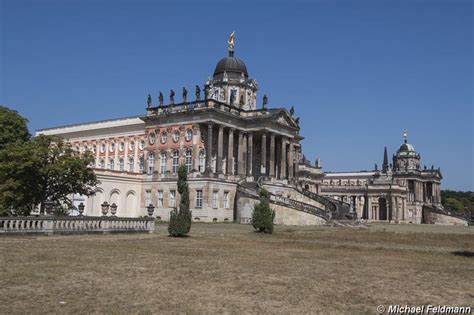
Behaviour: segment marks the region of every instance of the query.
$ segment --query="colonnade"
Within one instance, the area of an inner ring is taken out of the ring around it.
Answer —
[[[213,172],[213,157],[216,157],[215,173],[220,174],[244,176],[266,176],[275,178],[292,180],[295,176],[298,165],[298,160],[296,157],[296,152],[299,145],[293,140],[284,135],[279,134],[262,129],[261,130],[247,131],[210,122],[204,127],[207,129],[206,150],[206,172]],[[227,162],[224,168],[224,158]]]

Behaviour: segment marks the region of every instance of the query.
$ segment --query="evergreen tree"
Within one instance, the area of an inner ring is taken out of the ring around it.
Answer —
[[[170,222],[168,228],[169,235],[173,237],[182,237],[187,236],[190,230],[191,226],[192,218],[192,214],[190,210],[189,189],[187,181],[187,170],[185,165],[181,165],[178,170],[178,177],[177,188],[180,195],[180,200],[179,209],[175,209],[171,211],[170,216]]]
[[[267,191],[263,188],[259,189],[260,202],[255,205],[252,215],[252,224],[257,232],[272,233],[273,231],[273,221],[275,216],[275,212],[270,208],[269,201],[269,195]]]

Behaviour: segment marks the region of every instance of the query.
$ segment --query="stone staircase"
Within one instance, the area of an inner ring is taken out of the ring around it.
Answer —
[[[297,188],[297,191],[305,196],[325,205],[327,211],[331,212],[331,220],[356,220],[355,214],[351,210],[350,204],[342,201],[319,195],[309,191]]]
[[[289,198],[273,194],[269,192],[270,199],[270,203],[290,208],[295,210],[304,212],[321,218],[327,221],[331,219],[331,212],[326,209],[323,209],[310,204],[299,201]],[[247,182],[243,181],[238,184],[237,188],[240,193],[243,193],[256,199],[259,199],[258,191],[259,189],[259,184],[256,182]]]

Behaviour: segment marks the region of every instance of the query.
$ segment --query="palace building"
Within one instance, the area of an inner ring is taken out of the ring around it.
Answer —
[[[319,161],[314,166],[307,161],[302,152],[299,119],[284,108],[270,108],[267,97],[263,96],[262,106],[257,104],[258,83],[250,77],[245,63],[234,55],[234,38],[232,34],[228,42],[228,55],[217,62],[212,78],[206,81],[203,88],[196,86],[192,97],[188,97],[188,92],[184,87],[180,101],[175,100],[175,92],[171,90],[166,104],[161,91],[156,105],[149,96],[144,115],[37,130],[37,134],[55,135],[61,137],[79,152],[92,151],[95,156],[94,169],[101,183],[92,197],[75,196],[75,203],[82,202],[86,205],[85,214],[95,216],[101,215],[101,205],[104,201],[117,204],[117,216],[137,217],[147,215],[146,207],[151,204],[155,207],[155,216],[168,221],[170,211],[180,203],[176,187],[178,166],[183,164],[187,167],[192,215],[195,221],[216,222],[237,221],[243,223],[249,223],[253,206],[258,200],[258,187],[264,187],[270,192],[271,204],[276,213],[275,223],[300,225],[321,224],[329,220],[361,218],[368,220],[423,223],[423,209],[442,209],[440,202],[440,185],[442,177],[439,169],[420,169],[420,156],[406,140],[393,158],[393,166],[389,165],[386,151],[382,169],[369,172],[323,173]]]

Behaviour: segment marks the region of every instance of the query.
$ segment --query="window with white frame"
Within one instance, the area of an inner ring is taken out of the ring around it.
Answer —
[[[99,165],[100,168],[105,169],[105,160],[100,160]]]
[[[146,190],[145,193],[145,205],[147,206],[151,204],[151,190]]]
[[[124,150],[125,146],[124,142],[120,142],[119,147],[119,151],[122,152]]]
[[[196,208],[202,208],[202,191],[203,190],[200,189],[196,190]]]
[[[172,154],[172,169],[173,175],[176,175],[178,170],[179,164],[179,152],[176,150],[174,150]]]
[[[223,197],[223,205],[224,209],[228,209],[229,207],[229,192],[227,191],[225,191]]]
[[[192,151],[191,149],[187,149],[185,153],[185,164],[187,171],[188,175],[191,172],[192,168]]]
[[[139,159],[139,169],[140,173],[144,173],[145,167],[144,158],[142,155]]]
[[[100,147],[100,152],[103,153],[105,152],[106,148],[106,144],[102,143]]]
[[[186,132],[186,140],[189,141],[192,139],[192,131],[191,129],[187,129]]]
[[[165,174],[166,170],[166,159],[167,161],[166,155],[166,151],[165,153],[164,151],[160,153],[160,174]]]
[[[95,153],[97,152],[97,145],[94,144],[92,147],[92,152]]]
[[[157,206],[158,208],[162,208],[163,206],[163,192],[162,190],[158,190],[157,193]]]
[[[120,171],[124,171],[124,167],[125,167],[124,163],[124,159],[120,158],[119,163],[119,167]]]
[[[153,174],[155,167],[155,158],[154,153],[149,153],[148,158],[148,174]]]
[[[110,143],[109,147],[109,151],[112,152],[116,151],[115,150],[115,143],[113,142],[111,143]]]
[[[156,136],[155,133],[150,133],[148,137],[149,142],[150,144],[154,144],[156,140]]]
[[[109,168],[110,170],[114,170],[114,165],[115,167],[114,160],[115,159],[110,159],[109,162]]]
[[[134,158],[130,157],[132,158],[129,158],[129,172],[134,172]]]
[[[177,130],[176,129],[173,133],[172,139],[173,137],[173,142],[176,142],[174,143],[178,142],[179,138],[179,131]]]
[[[218,191],[213,191],[212,196],[212,207],[213,209],[217,209],[218,207]]]
[[[164,144],[167,142],[167,135],[166,131],[162,131],[160,137],[161,135],[161,143]]]
[[[199,153],[199,172],[203,173],[205,170],[205,166],[206,158],[205,151],[203,150],[202,149]]]
[[[170,190],[169,207],[174,208],[176,205],[176,190]]]

